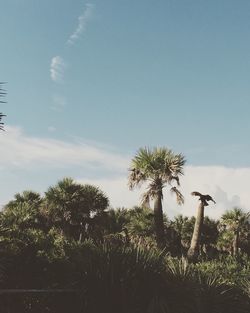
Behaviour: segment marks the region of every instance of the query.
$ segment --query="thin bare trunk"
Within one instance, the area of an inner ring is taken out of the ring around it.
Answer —
[[[233,255],[236,256],[238,255],[239,243],[239,232],[240,231],[236,230],[234,235],[233,248]]]
[[[159,248],[163,248],[165,247],[165,243],[164,224],[163,220],[162,201],[162,193],[163,192],[159,191],[156,196],[154,202],[154,218],[155,224],[156,238],[157,244]]]
[[[85,232],[86,224],[84,228],[83,223],[84,222],[80,222],[79,229],[80,229],[78,242],[81,243],[83,238],[83,237],[84,232],[86,236],[86,230]]]
[[[202,200],[198,208],[198,210],[197,217],[195,223],[193,234],[190,247],[188,251],[188,259],[192,261],[196,261],[198,257],[199,253],[199,249],[200,243],[201,233],[204,217],[204,204]]]
[[[81,243],[82,241],[82,234],[83,236],[82,231],[81,229],[79,236],[78,242]]]

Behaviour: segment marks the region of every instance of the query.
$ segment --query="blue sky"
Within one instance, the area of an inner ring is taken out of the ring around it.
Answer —
[[[250,2],[246,0],[233,1],[229,0],[156,0],[105,0],[87,1],[69,0],[1,0],[0,23],[1,49],[0,67],[1,81],[7,81],[8,103],[1,110],[7,113],[6,123],[9,131],[0,134],[4,153],[2,170],[4,197],[0,200],[1,204],[14,193],[27,188],[42,190],[60,178],[69,175],[81,180],[105,181],[103,188],[119,177],[125,177],[128,161],[140,146],[164,145],[186,155],[190,168],[213,167],[239,170],[250,167],[249,119],[250,113],[249,75],[250,71]],[[115,158],[114,163],[99,161],[103,153],[103,160]],[[89,149],[96,152],[86,161]],[[220,182],[222,190],[228,189]],[[209,180],[204,186],[213,183]],[[74,154],[78,153],[80,157],[76,158]],[[236,196],[245,198],[236,192]],[[247,206],[246,199],[242,203]]]

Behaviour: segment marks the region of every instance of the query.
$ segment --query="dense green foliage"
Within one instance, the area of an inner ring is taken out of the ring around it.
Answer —
[[[148,207],[110,209],[108,197],[98,188],[90,185],[82,185],[69,178],[65,178],[47,190],[44,196],[32,191],[25,191],[21,194],[17,194],[4,208],[0,215],[0,281],[1,289],[23,289],[66,290],[62,293],[36,294],[11,295],[12,302],[9,296],[0,295],[0,312],[46,312],[50,313],[83,312],[95,313],[103,312],[138,313],[142,312],[189,313],[222,313],[249,312],[250,304],[250,227],[247,214],[238,209],[228,210],[218,222],[205,216],[201,235],[199,260],[195,264],[187,262],[186,255],[190,244],[195,221],[194,217],[190,218],[180,215],[170,220],[163,214],[165,248],[161,251],[157,246],[154,218],[154,211]],[[234,254],[234,237],[236,230],[239,234],[238,239],[237,255]],[[236,225],[233,219],[237,214]]]

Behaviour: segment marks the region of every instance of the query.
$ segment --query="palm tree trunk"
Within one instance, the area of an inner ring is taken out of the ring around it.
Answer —
[[[198,208],[197,218],[196,219],[193,234],[190,247],[187,254],[189,260],[194,261],[196,261],[198,257],[199,253],[199,247],[200,243],[201,233],[204,217],[204,204],[205,203],[201,202]]]
[[[84,223],[80,222],[80,226],[79,229],[80,229],[78,242],[81,243],[82,242],[83,232],[83,224]]]
[[[162,249],[165,247],[165,243],[164,224],[163,220],[162,201],[162,191],[159,191],[156,196],[155,198],[154,205],[154,219],[155,223],[156,239],[158,247]]]
[[[239,232],[240,231],[236,230],[234,235],[233,248],[233,256],[237,256],[238,255],[239,243]]]

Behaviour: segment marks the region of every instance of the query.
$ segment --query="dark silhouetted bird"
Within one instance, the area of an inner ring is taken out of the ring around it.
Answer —
[[[208,195],[204,195],[196,191],[195,191],[191,193],[191,195],[196,196],[198,196],[200,201],[202,201],[205,206],[208,206],[208,202],[206,201],[211,201],[215,203],[216,203],[213,198],[210,195],[206,194]]]

